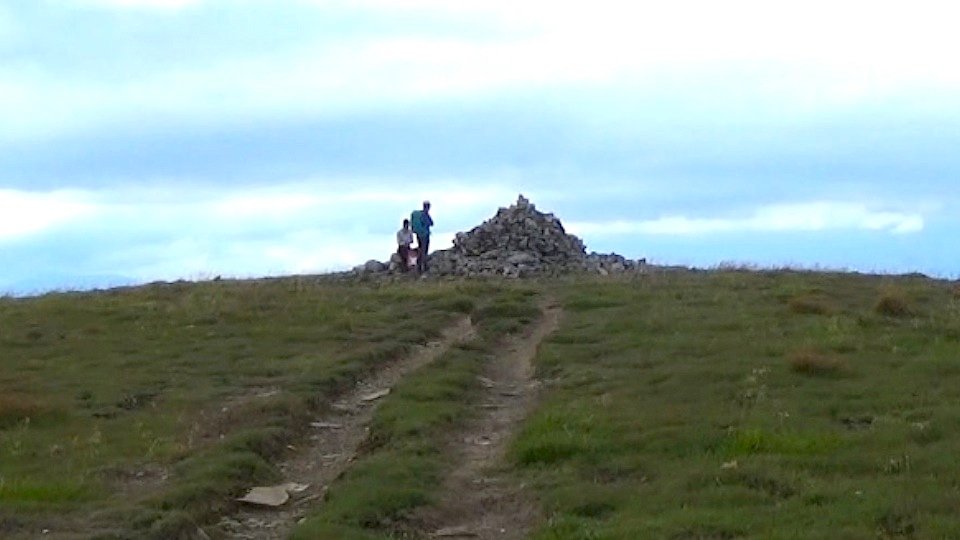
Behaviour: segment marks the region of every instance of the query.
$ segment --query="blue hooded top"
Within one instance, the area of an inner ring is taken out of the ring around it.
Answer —
[[[419,236],[426,237],[430,237],[430,229],[434,224],[434,223],[430,215],[422,210],[417,210],[412,212],[410,219],[412,231]]]

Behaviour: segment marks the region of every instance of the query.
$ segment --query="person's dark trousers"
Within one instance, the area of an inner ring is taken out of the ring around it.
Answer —
[[[409,256],[410,246],[406,245],[399,245],[398,248],[398,253],[401,259],[400,268],[402,272],[407,272],[409,269],[408,262],[409,264]]]
[[[420,273],[426,272],[428,269],[428,265],[427,260],[429,252],[429,235],[422,236],[417,233],[418,250],[419,250],[417,262],[417,268]]]

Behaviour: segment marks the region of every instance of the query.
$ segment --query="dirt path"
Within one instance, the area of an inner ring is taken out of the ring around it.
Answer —
[[[514,539],[527,537],[539,517],[539,507],[523,485],[519,485],[497,468],[502,466],[507,446],[515,430],[535,405],[539,384],[533,377],[534,370],[532,362],[542,341],[558,327],[562,311],[555,305],[547,305],[540,320],[530,332],[508,342],[502,354],[498,354],[485,371],[482,381],[485,387],[481,415],[467,426],[454,441],[451,451],[457,455],[459,465],[446,480],[440,505],[424,513],[425,532],[429,537],[444,538]]]
[[[286,538],[294,527],[306,514],[310,506],[317,504],[322,499],[328,485],[344,471],[355,458],[358,447],[366,437],[369,423],[382,396],[406,375],[438,358],[453,345],[471,340],[475,334],[470,318],[464,318],[457,324],[445,330],[441,338],[420,348],[412,354],[384,368],[359,384],[333,405],[333,413],[312,424],[315,433],[311,435],[306,445],[296,449],[295,453],[279,466],[287,482],[309,486],[305,490],[291,493],[291,499],[282,506],[275,508],[245,505],[236,513],[221,520],[210,534],[215,538],[254,539],[275,539]]]

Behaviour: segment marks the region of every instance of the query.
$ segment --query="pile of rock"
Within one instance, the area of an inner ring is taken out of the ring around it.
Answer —
[[[530,201],[521,195],[516,204],[499,210],[495,216],[474,229],[456,234],[452,249],[433,252],[429,260],[429,274],[443,276],[493,276],[520,277],[534,275],[548,275],[584,271],[605,275],[627,272],[638,268],[644,261],[633,261],[616,254],[587,254],[583,242],[576,236],[566,233],[559,219],[552,214],[540,212]],[[371,261],[354,269],[356,273],[367,274],[399,271],[399,257],[395,255],[389,264]]]

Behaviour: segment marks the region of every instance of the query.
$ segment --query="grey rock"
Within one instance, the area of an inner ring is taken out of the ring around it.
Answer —
[[[387,265],[379,261],[375,260],[368,260],[363,266],[365,272],[369,273],[373,273],[382,272],[387,270]]]
[[[526,264],[533,264],[537,262],[537,257],[527,252],[519,252],[508,256],[506,260],[509,264],[517,265]]]

